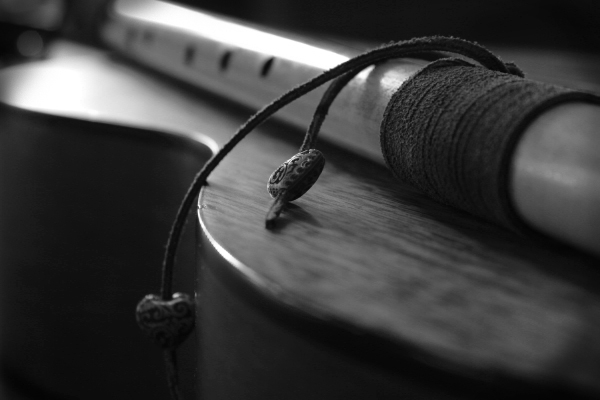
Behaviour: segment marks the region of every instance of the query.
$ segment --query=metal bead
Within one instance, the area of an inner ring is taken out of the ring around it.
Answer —
[[[161,347],[166,349],[175,347],[186,339],[194,328],[195,321],[194,302],[192,298],[188,295],[183,293],[175,293],[172,299],[168,300],[162,300],[159,296],[153,295],[147,295],[141,300],[136,309],[136,320],[141,329],[156,343]]]
[[[315,149],[310,149],[301,152],[295,155],[284,163],[273,172],[269,178],[267,188],[272,198],[276,198],[285,191],[287,193],[286,198],[287,201],[292,201],[300,197],[312,187],[320,175],[325,165],[325,159],[322,153]]]

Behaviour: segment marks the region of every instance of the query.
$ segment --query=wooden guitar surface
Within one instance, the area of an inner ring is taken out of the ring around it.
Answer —
[[[284,124],[268,123],[246,138],[215,171],[199,198],[198,275],[197,295],[198,315],[198,378],[201,398],[395,398],[404,395],[416,398],[462,398],[470,396],[539,396],[557,391],[569,396],[600,397],[600,272],[597,259],[544,238],[525,238],[435,202],[394,178],[384,167],[323,142],[317,146],[327,157],[327,165],[317,184],[303,197],[286,207],[274,231],[264,229],[264,216],[270,202],[265,182],[272,171],[297,152],[302,134]],[[203,93],[181,90],[132,70],[102,54],[79,50],[78,56],[61,55],[57,60],[4,73],[4,85],[20,76],[60,78],[53,68],[75,67],[84,82],[108,76],[103,92],[118,91],[112,106],[119,116],[111,122],[124,126],[140,124],[156,131],[171,130],[189,142],[205,140],[199,131],[221,145],[250,113]],[[60,114],[61,104],[38,97],[33,111]],[[104,119],[104,113],[85,113],[69,116],[89,121]],[[186,274],[194,267],[180,262],[176,274]],[[40,95],[49,91],[42,83],[36,89]],[[158,281],[149,283],[148,292],[158,289]],[[160,259],[147,268],[159,270]],[[10,106],[27,108],[16,100]],[[186,159],[187,170],[196,163]],[[65,82],[80,76],[72,73]],[[176,204],[179,193],[168,204]]]
[[[257,296],[286,308],[288,312],[341,328],[340,336],[373,338],[373,343],[356,345],[349,352],[374,351],[382,364],[415,364],[462,377],[469,377],[503,386],[514,380],[541,386],[577,386],[598,394],[600,370],[600,302],[598,261],[550,241],[528,239],[434,202],[393,178],[385,168],[323,144],[317,147],[324,152],[328,162],[318,183],[302,198],[288,206],[274,230],[264,229],[264,216],[270,201],[266,188],[267,177],[282,162],[297,152],[299,141],[286,126],[269,126],[242,143],[212,175],[199,203],[203,232],[210,238],[202,246],[209,253],[215,247],[223,262],[207,269],[227,268],[257,292],[247,296]],[[375,350],[381,341],[389,345],[385,350]],[[221,273],[221,279],[230,282],[232,278]]]

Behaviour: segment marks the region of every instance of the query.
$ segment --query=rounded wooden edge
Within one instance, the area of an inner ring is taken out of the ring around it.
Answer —
[[[207,160],[218,151],[219,147],[215,141],[205,134],[198,132],[191,132],[171,130],[154,129],[150,127],[140,126],[135,126],[115,121],[105,121],[90,119],[84,119],[77,116],[55,115],[49,114],[42,111],[33,110],[9,104],[4,102],[0,98],[0,112],[6,112],[27,118],[37,118],[48,122],[70,124],[85,126],[93,125],[97,129],[92,132],[85,132],[85,134],[98,134],[98,131],[102,131],[102,135],[111,136],[123,136],[149,143],[153,143],[172,146],[197,151],[203,154]]]
[[[91,119],[84,119],[77,116],[55,115],[5,103],[0,98],[0,121],[10,120],[14,124],[24,120],[28,125],[33,121],[39,124],[44,124],[57,129],[56,135],[61,135],[59,128],[64,129],[69,136],[78,131],[83,135],[101,136],[117,140],[123,140],[150,146],[156,149],[174,150],[183,153],[187,152],[200,159],[202,164],[215,154],[218,148],[216,142],[205,134],[192,132],[154,129],[145,127],[138,127],[111,121],[99,121]],[[64,399],[64,394],[58,393],[55,388],[48,387],[36,381],[29,376],[14,368],[11,362],[6,360],[0,360],[0,399],[5,390],[10,399],[17,398]],[[140,342],[146,340],[143,336],[139,337]],[[131,320],[133,324],[135,319],[132,313]],[[159,281],[155,283],[158,288]],[[153,351],[150,347],[148,351]]]
[[[202,203],[207,191],[206,187],[201,191],[198,201],[198,218],[201,229],[199,240],[200,244],[200,263],[203,259],[218,260],[214,263],[208,263],[202,267],[208,268],[223,285],[228,287],[260,312],[269,317],[276,323],[320,344],[372,366],[393,373],[400,374],[425,386],[434,383],[443,387],[449,394],[466,398],[480,398],[483,393],[488,398],[503,399],[509,396],[513,398],[560,395],[575,399],[597,398],[597,394],[584,392],[572,387],[529,381],[522,378],[497,371],[483,372],[447,361],[413,344],[384,336],[374,332],[360,330],[349,322],[341,319],[334,319],[303,310],[291,303],[282,301],[278,294],[279,290],[264,280],[251,268],[236,258],[212,237],[203,219]]]

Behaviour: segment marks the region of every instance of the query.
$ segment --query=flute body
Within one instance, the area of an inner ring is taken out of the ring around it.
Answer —
[[[284,92],[345,61],[360,52],[355,50],[299,39],[164,2],[147,0],[119,0],[114,4],[111,16],[104,27],[102,36],[109,46],[144,64],[189,83],[253,108],[260,108]],[[600,146],[600,106],[574,102],[553,107],[534,120],[525,131],[514,153],[509,180],[509,187],[514,208],[524,221],[538,231],[595,254],[600,254],[600,160],[597,150]],[[380,147],[379,131],[384,111],[393,93],[411,76],[425,65],[424,60],[402,59],[387,62],[365,70],[349,83],[332,106],[322,134],[324,138],[370,159],[383,163]],[[307,126],[324,90],[319,89],[281,110],[278,117],[303,128]]]

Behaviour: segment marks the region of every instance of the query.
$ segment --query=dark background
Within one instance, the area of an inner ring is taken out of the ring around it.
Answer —
[[[600,2],[596,0],[577,0],[569,1],[547,0],[512,0],[500,1],[466,0],[295,0],[183,0],[179,2],[281,28],[377,42],[383,42],[435,34],[456,36],[490,45],[501,45],[568,50],[597,53],[600,49]]]
[[[468,0],[251,0],[178,0],[177,2],[282,29],[343,39],[358,40],[377,43],[429,35],[451,35],[478,42],[491,47],[495,46],[563,50],[596,54],[600,51],[600,0],[506,0],[502,1]],[[103,18],[103,11],[109,0],[0,0],[0,45],[14,41],[11,25],[10,10],[22,8],[27,4],[33,9],[37,3],[61,3],[68,12],[61,24],[60,33],[79,40],[92,41]],[[31,26],[28,21],[23,24]]]

